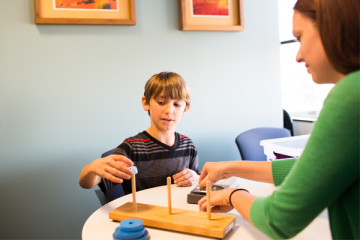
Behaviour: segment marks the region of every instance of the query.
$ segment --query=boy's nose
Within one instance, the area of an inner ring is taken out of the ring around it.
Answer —
[[[172,104],[167,104],[166,107],[166,113],[172,113],[173,109]]]

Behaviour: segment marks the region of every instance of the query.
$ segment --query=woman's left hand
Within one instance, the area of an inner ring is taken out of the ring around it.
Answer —
[[[211,192],[210,196],[210,200],[211,212],[228,212],[234,209],[233,208],[230,204],[229,201],[229,197],[231,193],[236,189],[232,188],[229,188],[223,190],[215,191]],[[206,196],[204,197],[198,201],[199,211],[203,211],[206,212],[207,210],[207,198]]]

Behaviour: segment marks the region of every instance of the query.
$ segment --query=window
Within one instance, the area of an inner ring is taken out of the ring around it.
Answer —
[[[334,85],[332,84],[317,84],[313,82],[311,75],[306,70],[304,63],[298,63],[295,61],[296,55],[300,45],[300,43],[295,40],[292,34],[292,25],[293,7],[296,1],[297,0],[278,0],[279,12],[279,34],[281,46],[280,47],[281,86],[282,92],[282,103],[283,109],[287,110],[293,119],[305,117],[313,117],[317,118],[318,114],[322,108],[324,100],[331,89]]]

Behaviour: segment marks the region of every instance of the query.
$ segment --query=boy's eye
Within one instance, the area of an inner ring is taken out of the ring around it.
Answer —
[[[178,103],[174,103],[175,108],[176,107],[180,107],[182,105]]]
[[[165,105],[165,102],[161,101],[158,101],[158,104],[161,105]]]

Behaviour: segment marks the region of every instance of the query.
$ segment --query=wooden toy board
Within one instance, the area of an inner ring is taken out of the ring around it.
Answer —
[[[152,227],[187,233],[218,238],[223,238],[232,229],[235,224],[235,217],[233,216],[211,213],[211,220],[207,220],[207,213],[205,212],[185,210],[183,209],[172,208],[172,214],[168,215],[168,207],[164,207],[146,204],[137,203],[137,210],[133,210],[133,202],[128,202],[123,205],[109,212],[109,218],[113,220],[120,221],[131,218],[142,219],[144,226]]]

